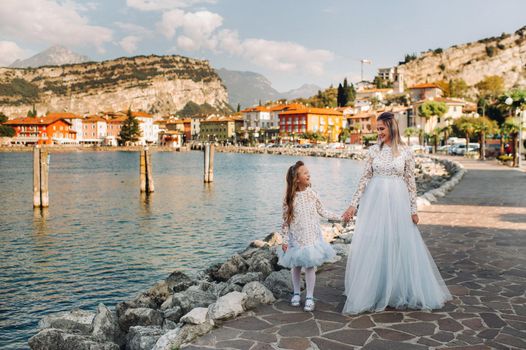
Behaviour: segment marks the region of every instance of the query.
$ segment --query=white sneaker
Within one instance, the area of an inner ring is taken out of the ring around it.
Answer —
[[[296,307],[300,306],[300,303],[301,299],[300,294],[294,294],[290,302],[290,305],[294,307]]]
[[[315,304],[313,298],[308,297],[305,301],[304,311],[309,312],[310,312],[314,311],[315,307]]]

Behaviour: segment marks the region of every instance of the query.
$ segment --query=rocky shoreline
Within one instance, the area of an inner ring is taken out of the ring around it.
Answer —
[[[144,150],[144,146],[99,146],[87,145],[83,146],[77,145],[45,145],[41,147],[51,153],[85,152],[136,152]],[[32,152],[33,152],[34,147],[26,146],[0,146],[0,153]],[[149,149],[153,152],[173,152],[188,151],[187,147],[176,148],[164,146],[149,146]]]
[[[64,350],[68,349],[85,350],[144,350],[148,349],[161,350],[176,349],[220,325],[223,321],[233,318],[262,304],[270,304],[281,298],[288,297],[292,287],[288,270],[278,266],[276,251],[282,241],[280,233],[271,233],[263,240],[255,240],[243,251],[230,257],[226,262],[213,265],[193,277],[177,271],[133,299],[118,303],[113,311],[100,303],[95,313],[77,309],[45,316],[39,323],[39,333],[29,339],[29,346],[35,350],[51,349]],[[444,195],[458,183],[466,171],[456,162],[428,157],[418,157],[416,171],[419,207],[426,205]],[[337,223],[323,225],[323,234],[326,241],[331,242],[337,253],[336,262],[348,251],[354,229],[352,222],[345,227]]]

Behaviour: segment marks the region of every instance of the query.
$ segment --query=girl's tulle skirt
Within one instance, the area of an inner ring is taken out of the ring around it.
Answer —
[[[285,253],[279,246],[277,251],[278,257],[278,264],[287,268],[298,267],[316,267],[321,265],[326,262],[333,260],[336,254],[332,247],[324,241],[320,233],[319,240],[314,245],[306,246],[299,245],[298,242],[290,241],[287,251]]]
[[[347,300],[342,312],[346,314],[355,314],[367,311],[382,311],[388,306],[396,308],[427,309],[440,309],[451,296],[424,242],[416,225],[412,222],[410,210],[410,201],[407,186],[401,177],[374,176],[368,184],[360,202],[355,229],[348,259],[345,277],[345,293]]]

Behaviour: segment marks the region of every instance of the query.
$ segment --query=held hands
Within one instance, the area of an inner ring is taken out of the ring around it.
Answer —
[[[345,223],[351,220],[354,216],[356,212],[356,208],[352,206],[350,206],[344,213],[342,216],[342,217]]]
[[[419,218],[417,214],[412,214],[411,217],[414,224],[418,224],[419,220]]]
[[[284,243],[283,242],[282,247],[283,252],[286,252],[288,248],[288,244]]]

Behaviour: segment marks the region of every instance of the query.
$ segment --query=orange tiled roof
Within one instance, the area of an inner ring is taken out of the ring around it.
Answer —
[[[374,88],[372,89],[364,89],[360,91],[356,92],[358,93],[362,93],[379,92],[386,92],[394,90],[391,88]]]
[[[47,114],[48,117],[52,117],[68,119],[82,119],[83,117],[79,115],[73,113],[65,112],[52,112]]]
[[[330,115],[334,115],[343,116],[342,112],[329,108],[308,108],[304,107],[300,109],[290,110],[288,110],[282,113],[279,113],[279,115],[304,114],[313,114]]]
[[[123,121],[127,119],[127,116],[119,116],[115,118],[109,120],[108,123],[113,124],[118,124],[123,122],[125,122]]]
[[[243,110],[241,112],[245,113],[254,112],[269,112],[270,110],[271,109],[265,106],[256,106],[254,107],[250,107]]]
[[[103,118],[99,116],[95,115],[91,116],[86,117],[88,118],[83,119],[83,122],[91,123],[98,122],[106,122],[106,119]]]
[[[450,104],[458,104],[465,105],[466,103],[466,101],[459,99],[449,98],[437,97],[433,99],[433,101],[442,102]]]
[[[71,125],[71,123],[67,121],[62,117],[58,116],[44,116],[42,117],[26,117],[9,120],[4,123],[6,125],[48,125],[53,123],[59,120],[63,120],[67,124]]]
[[[376,113],[372,112],[363,112],[347,117],[350,119],[358,119],[371,118],[376,117]]]
[[[205,120],[202,120],[201,123],[213,123],[226,122],[230,122],[234,121],[232,118],[228,117],[211,117]]]
[[[440,88],[439,86],[433,83],[420,83],[422,84],[417,84],[410,87],[408,88],[411,89],[418,89],[435,88]]]
[[[275,105],[270,108],[271,111],[282,111],[296,109],[300,109],[305,108],[305,106],[301,104],[297,103],[293,103],[289,104],[283,104]]]

